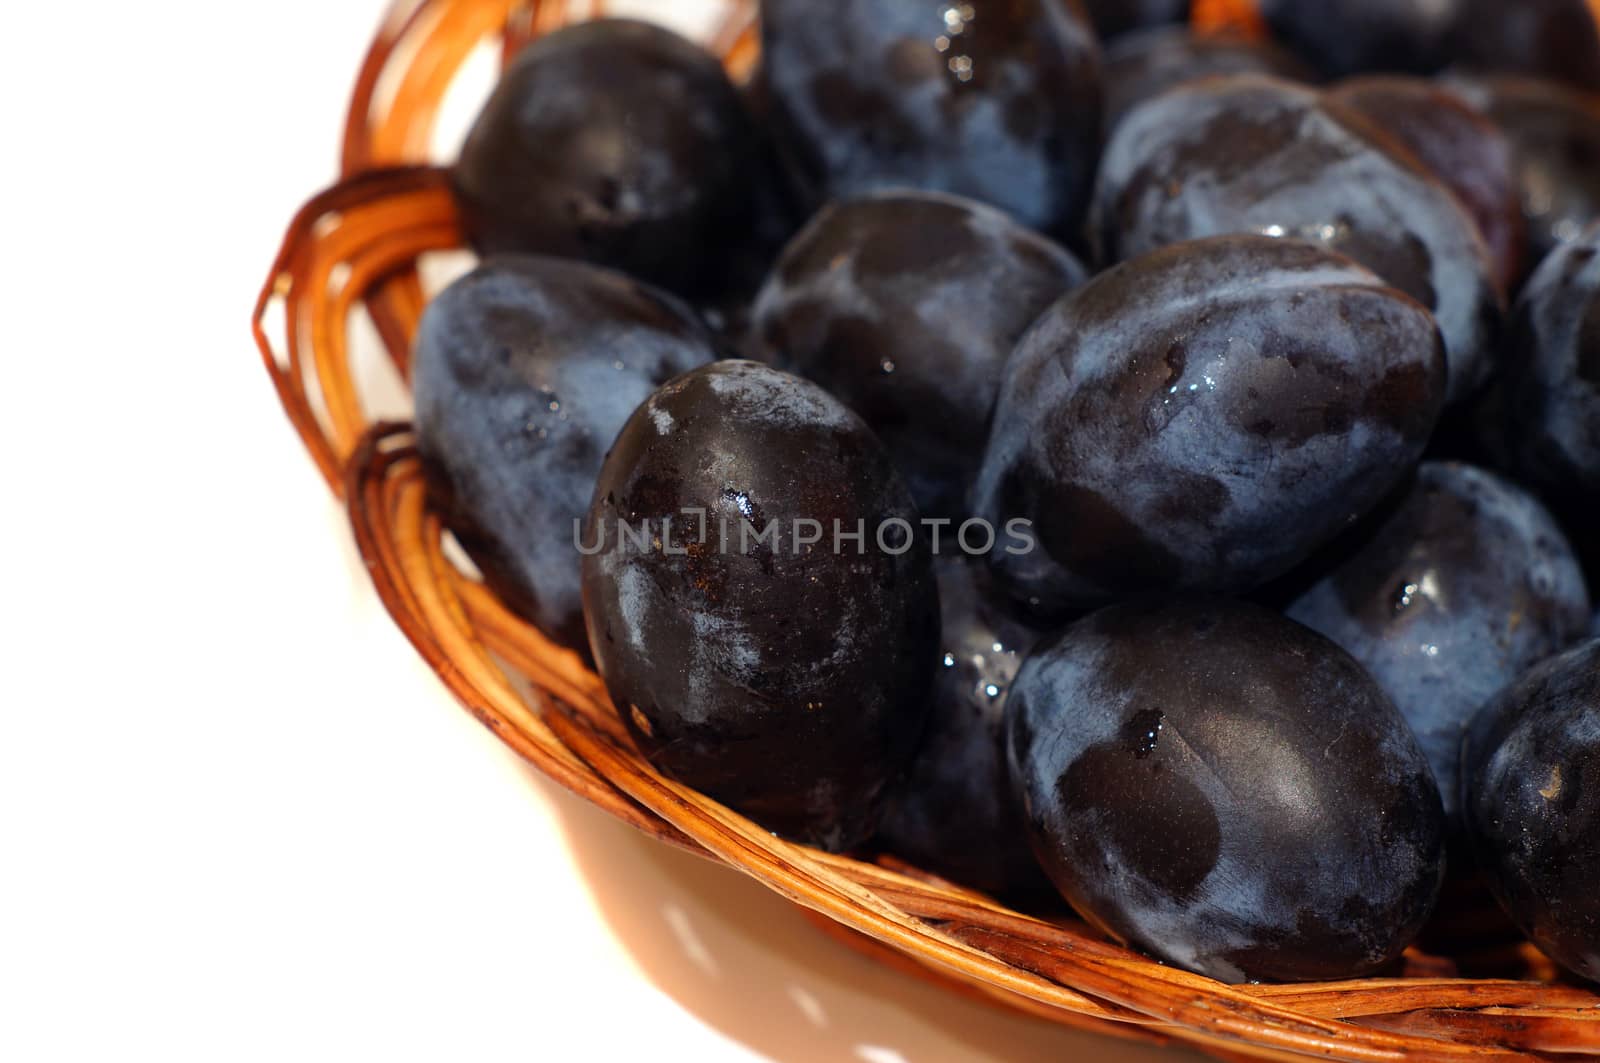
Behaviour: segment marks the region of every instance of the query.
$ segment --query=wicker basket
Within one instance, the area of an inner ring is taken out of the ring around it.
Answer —
[[[1029,917],[888,859],[866,862],[786,843],[730,810],[654,772],[635,751],[614,716],[602,683],[577,656],[550,643],[449,560],[439,517],[428,508],[416,453],[404,424],[373,424],[350,359],[352,312],[364,305],[402,379],[425,296],[416,265],[420,256],[459,247],[459,228],[444,174],[426,161],[434,118],[445,91],[469,55],[486,42],[512,52],[532,37],[603,6],[550,0],[415,0],[394,12],[372,45],[357,81],[343,143],[343,181],[312,200],[294,219],[256,307],[253,332],[283,403],[329,487],[345,501],[357,543],[383,602],[412,643],[466,707],[511,747],[560,784],[659,839],[738,868],[809,910],[817,922],[882,960],[1065,1025],[1151,1043],[1185,1042],[1223,1058],[1448,1059],[1526,1058],[1548,1052],[1600,1054],[1600,995],[1556,980],[1552,966],[1532,946],[1494,934],[1495,923],[1465,914],[1434,927],[1431,954],[1413,948],[1394,977],[1332,984],[1232,987],[1170,968],[1110,943],[1077,920]],[[747,73],[757,55],[753,0],[735,4],[711,42],[736,74]],[[1237,1],[1200,4],[1214,21],[1239,20]]]

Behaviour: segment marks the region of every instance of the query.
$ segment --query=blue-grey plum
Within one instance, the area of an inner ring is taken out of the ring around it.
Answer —
[[[763,70],[775,133],[815,204],[888,187],[911,187],[966,196],[1001,207],[1032,228],[1073,236],[1086,207],[1099,149],[1102,100],[1100,53],[1094,33],[1076,2],[1063,0],[761,0]]]
[[[767,170],[759,132],[716,57],[664,28],[634,20],[604,19],[573,25],[534,40],[507,69],[470,132],[452,176],[467,233],[479,252],[529,252],[582,259],[623,270],[691,298],[714,297],[724,284],[728,266],[742,257],[735,250],[766,228],[759,212]]]
[[[1183,23],[1191,17],[1192,0],[1084,0],[1083,5],[1100,37],[1104,40],[1150,27]]]
[[[924,732],[939,635],[938,600],[929,544],[910,530],[920,518],[885,449],[853,411],[808,381],[760,364],[725,360],[674,379],[649,397],[623,428],[597,482],[583,546],[583,594],[590,646],[612,700],[638,747],[659,769],[787,836],[832,849],[846,848],[872,833],[887,786],[905,769]]]
[[[1274,36],[1333,78],[1368,72],[1434,73],[1449,61],[1458,23],[1468,0],[1259,0],[1259,9]]]
[[[1458,67],[1471,70],[1503,72],[1564,81],[1587,91],[1600,91],[1600,31],[1588,0],[1464,0],[1451,45],[1451,58]]]
[[[771,362],[813,379],[856,410],[883,440],[910,485],[923,515],[961,519],[979,465],[1006,360],[1023,332],[1059,296],[1086,277],[1072,254],[986,205],[934,193],[888,192],[828,205],[788,247],[756,303],[755,324]]]
[[[1522,279],[1527,227],[1521,209],[1512,144],[1499,127],[1448,89],[1426,79],[1397,76],[1370,76],[1344,81],[1329,91],[1331,100],[1360,114],[1396,140],[1451,192],[1472,217],[1489,250],[1501,292],[1512,292]]]
[[[1183,26],[1164,26],[1130,34],[1107,45],[1105,60],[1107,126],[1112,129],[1124,114],[1140,103],[1182,83],[1206,77],[1255,73],[1308,82],[1318,79],[1314,71],[1288,51],[1269,41],[1261,41],[1231,33],[1200,33]]]
[[[1018,672],[1006,712],[1009,769],[1021,793],[1032,842],[1043,866],[1073,908],[1109,934],[1175,965],[1222,980],[1318,981],[1371,975],[1395,958],[1417,934],[1433,907],[1443,876],[1444,819],[1432,776],[1413,736],[1380,688],[1348,654],[1320,635],[1258,606],[1216,598],[1128,602],[1091,615],[1033,651]]]
[[[1474,851],[1488,883],[1505,910],[1547,955],[1578,975],[1600,982],[1600,811],[1600,642],[1600,638],[1540,665],[1491,703],[1472,727],[1464,753],[1465,788],[1463,802]]]
[[[1445,390],[1444,358],[1434,321],[1422,307],[1352,261],[1305,242],[1256,236],[1230,236],[1173,245],[1110,270],[1065,296],[1036,323],[1013,354],[975,496],[975,511],[997,526],[1031,520],[1034,549],[1011,548],[988,555],[1005,588],[1044,615],[1108,602],[1133,593],[1173,589],[1240,592],[1285,574],[1371,509],[1418,461],[1441,411]]]
[[[1463,464],[1425,463],[1413,487],[1372,536],[1288,609],[1288,615],[1333,639],[1361,662],[1391,697],[1419,739],[1439,786],[1448,815],[1456,810],[1461,740],[1471,719],[1493,695],[1539,661],[1569,647],[1586,633],[1590,604],[1582,570],[1555,519],[1534,497],[1490,472]]]
[[[878,836],[887,850],[919,867],[996,896],[1026,898],[1049,894],[1051,889],[1031,851],[1020,808],[1007,776],[1001,727],[1005,702],[1024,655],[1040,635],[1036,628],[1013,615],[999,597],[982,586],[981,569],[965,556],[942,556],[936,562],[942,617],[942,653],[934,686],[927,736],[912,766],[889,800]]]
[[[1592,221],[1600,220],[1600,98],[1548,80],[1508,76],[1452,79],[1448,85],[1499,125],[1513,146],[1518,190],[1528,231],[1530,269],[1558,245],[1577,238]]]
[[[1599,222],[1582,237],[1557,248],[1546,259],[1524,289],[1514,320],[1512,353],[1505,371],[1506,438],[1515,472],[1540,488],[1551,505],[1570,520],[1575,536],[1590,543],[1600,539],[1600,226]]]
[[[1310,88],[1267,77],[1240,75],[1185,84],[1137,107],[1118,124],[1106,148],[1095,198],[1096,236],[1104,259],[1116,262],[1173,242],[1231,232],[1253,232],[1315,240],[1360,262],[1429,308],[1438,320],[1450,362],[1450,397],[1458,401],[1472,395],[1490,375],[1502,306],[1487,247],[1467,211],[1410,154],[1360,116]]]
[[[435,297],[422,317],[412,364],[416,430],[433,501],[490,586],[507,605],[564,645],[586,646],[574,526],[584,519],[606,451],[634,409],[662,383],[715,358],[710,334],[677,300],[616,272],[575,262],[528,256],[493,257]]]

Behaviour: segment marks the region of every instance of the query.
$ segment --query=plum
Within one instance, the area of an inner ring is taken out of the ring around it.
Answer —
[[[1304,82],[1316,81],[1318,74],[1288,51],[1268,41],[1259,41],[1234,33],[1199,33],[1182,26],[1168,26],[1132,33],[1106,46],[1105,64],[1107,127],[1113,129],[1121,117],[1140,103],[1182,83],[1206,77],[1255,73]]]
[[[1100,37],[1105,40],[1147,28],[1187,22],[1191,14],[1192,0],[1085,0],[1083,5]]]
[[[1024,654],[1039,637],[1039,630],[1011,613],[1001,599],[982,585],[981,571],[972,559],[946,555],[936,561],[941,606],[943,651],[932,693],[932,707],[927,736],[914,764],[889,801],[878,836],[891,853],[952,880],[1006,898],[1047,896],[1053,891],[1031,852],[1020,808],[1006,772],[1002,733],[1004,705]]]
[[[1009,769],[1022,798],[1034,851],[1059,890],[1079,913],[1108,933],[1169,963],[1221,980],[1321,981],[1370,975],[1394,960],[1419,931],[1435,903],[1443,875],[1444,820],[1434,782],[1415,740],[1386,696],[1353,658],[1324,637],[1258,606],[1220,599],[1180,598],[1128,602],[1093,614],[1032,651],[1019,672],[1005,713]]]
[[[1393,700],[1417,736],[1439,786],[1447,815],[1455,816],[1462,734],[1479,709],[1498,691],[1541,660],[1565,649],[1584,634],[1591,606],[1582,571],[1556,520],[1535,498],[1489,471],[1457,463],[1426,463],[1400,505],[1350,557],[1290,606],[1288,615],[1334,640],[1364,664]]]
[[[1581,977],[1600,981],[1600,792],[1600,638],[1543,663],[1496,698],[1473,724],[1463,755],[1463,804],[1475,854],[1492,891],[1510,916],[1545,954]]]
[[[1449,86],[1498,125],[1512,144],[1518,190],[1528,232],[1529,266],[1537,266],[1556,246],[1579,237],[1592,222],[1600,219],[1600,97],[1548,81],[1510,76],[1450,79]]]
[[[493,591],[511,608],[567,647],[586,647],[573,523],[584,518],[607,450],[637,405],[668,380],[716,358],[712,338],[703,325],[676,299],[613,271],[570,261],[530,256],[493,256],[433,299],[421,320],[413,360],[416,433],[434,503]]]
[[[1418,461],[1441,410],[1445,389],[1444,358],[1435,323],[1423,308],[1352,261],[1305,242],[1257,236],[1228,236],[1170,246],[1101,274],[1050,308],[1013,354],[975,496],[975,511],[995,525],[1031,520],[1034,549],[993,551],[990,565],[1008,591],[1045,615],[1102,604],[1133,593],[1172,589],[1241,592],[1286,573],[1372,508]]]
[[[924,516],[964,518],[966,497],[978,469],[1005,363],[1020,336],[1052,302],[1086,275],[1073,255],[991,207],[935,193],[887,192],[826,206],[788,247],[756,303],[755,324],[770,362],[815,380],[858,412],[882,439],[907,479]]]
[[[1447,89],[1422,79],[1393,76],[1373,76],[1348,80],[1331,89],[1330,99],[1360,114],[1392,136],[1452,192],[1473,219],[1490,252],[1501,291],[1511,293],[1521,281],[1527,228],[1521,209],[1512,144],[1499,127]]]
[[[716,57],[662,27],[627,19],[602,19],[572,25],[536,39],[511,63],[473,126],[452,174],[466,232],[479,253],[527,252],[576,258],[620,269],[691,298],[715,298],[729,281],[725,275],[754,235],[770,235],[773,226],[759,208],[770,202],[761,192],[772,175],[762,137]]]
[[[1465,0],[1451,43],[1452,57],[1459,68],[1517,74],[1563,81],[1589,91],[1600,91],[1600,31],[1588,0]]]
[[[1600,222],[1583,236],[1554,250],[1529,281],[1519,301],[1513,325],[1513,342],[1504,382],[1504,437],[1513,470],[1543,492],[1548,502],[1568,521],[1582,545],[1592,547],[1600,536]]]
[[[775,133],[815,204],[888,187],[910,187],[970,197],[1004,209],[1026,225],[1063,236],[1074,236],[1088,201],[1099,147],[1102,100],[1100,56],[1094,32],[1075,3],[1061,0],[761,0],[763,70]]]
[[[919,518],[909,493],[878,440],[851,410],[808,381],[754,362],[721,361],[676,378],[652,394],[628,421],[603,465],[581,546],[584,604],[591,650],[615,706],[637,745],[658,769],[787,836],[838,851],[871,834],[888,786],[907,766],[924,732],[939,636],[938,597],[927,541],[912,532]]]
[[[1105,261],[1119,261],[1177,241],[1232,232],[1252,232],[1316,240],[1362,263],[1430,309],[1439,322],[1450,363],[1450,398],[1458,402],[1472,396],[1490,376],[1503,306],[1487,248],[1466,210],[1408,153],[1364,119],[1310,88],[1254,74],[1193,81],[1139,106],[1118,124],[1106,149],[1095,197],[1095,232]]]
[[[1333,78],[1365,72],[1435,73],[1449,62],[1457,27],[1468,0],[1259,0],[1259,9],[1274,36]]]

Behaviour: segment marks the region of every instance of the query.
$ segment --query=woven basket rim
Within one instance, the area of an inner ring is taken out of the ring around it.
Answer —
[[[443,523],[428,506],[418,457],[407,425],[370,421],[351,365],[348,323],[358,306],[369,314],[390,360],[408,383],[408,356],[426,297],[416,264],[426,254],[460,249],[463,240],[445,172],[427,161],[433,123],[446,89],[471,52],[487,40],[509,56],[534,37],[579,16],[604,13],[603,0],[408,0],[391,12],[365,56],[348,109],[339,182],[311,199],[294,217],[253,310],[252,334],[287,414],[331,491],[344,501],[357,546],[386,610],[458,700],[501,740],[559,784],[659,840],[737,868],[799,904],[823,926],[884,961],[1066,1026],[1157,1044],[1181,1042],[1228,1059],[1512,1059],[1550,1052],[1600,1054],[1600,995],[1560,981],[1550,962],[1525,942],[1495,958],[1524,980],[1453,978],[1448,960],[1409,951],[1404,977],[1305,985],[1229,986],[1157,963],[1108,941],[1077,920],[1043,921],[888,859],[870,863],[785,842],[734,812],[656,772],[634,751],[598,679],[580,659],[513,615],[446,555]],[[758,55],[754,0],[737,0],[709,42],[737,75],[751,70]],[[1217,24],[1254,25],[1240,0],[1203,4]]]

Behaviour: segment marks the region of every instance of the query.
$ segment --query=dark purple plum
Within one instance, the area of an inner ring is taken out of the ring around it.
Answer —
[[[1011,614],[1001,600],[983,588],[975,562],[962,556],[944,556],[936,561],[941,604],[943,651],[933,689],[931,717],[921,751],[889,801],[878,837],[895,856],[956,882],[1006,898],[1046,896],[1053,892],[1031,852],[1023,818],[1006,773],[1002,735],[1003,708],[1024,654],[1040,635],[1035,628]]]
[[[1296,81],[1313,82],[1318,76],[1293,54],[1271,42],[1254,40],[1238,34],[1200,33],[1181,26],[1155,28],[1127,35],[1107,46],[1105,72],[1108,128],[1114,128],[1121,117],[1140,103],[1185,82],[1213,76],[1252,74],[1269,75]]]
[[[1452,59],[1464,69],[1511,73],[1563,81],[1589,91],[1600,91],[1600,30],[1587,0],[1465,0],[1452,43]]]
[[[1185,23],[1190,19],[1192,0],[1084,0],[1083,5],[1100,37],[1105,40],[1153,27]]]
[[[1504,909],[1543,952],[1577,975],[1600,982],[1600,801],[1600,642],[1599,638],[1539,666],[1496,698],[1474,723],[1464,754],[1464,807],[1475,854],[1489,884]]]
[[[1554,250],[1530,279],[1519,302],[1513,325],[1513,341],[1504,383],[1505,437],[1514,471],[1541,490],[1551,505],[1572,522],[1575,534],[1591,543],[1600,537],[1600,226],[1599,222],[1583,236]]]
[[[1094,32],[1076,4],[1065,0],[761,0],[763,68],[775,132],[815,204],[890,187],[910,187],[970,197],[1002,208],[1030,227],[1072,236],[1086,208],[1099,149],[1102,100],[1100,57]]]
[[[1450,361],[1450,400],[1461,401],[1474,393],[1490,375],[1502,306],[1487,248],[1466,210],[1408,153],[1358,115],[1310,88],[1266,77],[1243,75],[1189,83],[1143,104],[1127,115],[1112,134],[1101,168],[1095,206],[1097,240],[1107,262],[1126,259],[1170,243],[1234,231],[1310,239],[1357,260],[1430,309],[1439,322]]]
[[[1500,127],[1513,145],[1519,193],[1528,231],[1530,269],[1561,243],[1577,238],[1590,223],[1600,219],[1600,98],[1546,80],[1503,76],[1452,80],[1449,85]]]
[[[583,595],[591,649],[613,701],[639,748],[658,769],[791,838],[837,850],[861,841],[873,831],[887,786],[906,768],[924,732],[938,644],[938,597],[928,544],[909,530],[920,520],[909,493],[878,440],[854,413],[811,382],[756,363],[725,360],[676,378],[647,399],[622,429],[597,483],[583,545]]]
[[[787,248],[757,302],[754,320],[770,361],[816,381],[858,412],[882,439],[905,476],[924,516],[964,518],[967,495],[977,472],[1007,358],[1023,332],[1059,296],[1086,277],[1073,255],[991,207],[934,193],[889,192],[826,206]]]
[[[664,28],[633,20],[605,19],[572,25],[537,39],[507,69],[467,138],[453,178],[467,233],[478,252],[529,252],[581,259],[617,268],[690,297],[714,297],[725,284],[728,264],[741,258],[737,249],[768,227],[760,212],[763,182],[770,176],[760,135],[716,57]]]
[[[1417,462],[1438,418],[1445,393],[1444,357],[1434,321],[1422,307],[1353,262],[1308,242],[1232,235],[1168,247],[1103,273],[1052,306],[1021,342],[1010,363],[975,498],[976,512],[999,527],[1014,519],[1031,520],[1036,549],[991,553],[991,566],[1010,593],[1047,615],[1158,589],[1242,592],[1289,571],[1371,509]]]
[[[1395,76],[1374,76],[1348,80],[1331,90],[1331,100],[1359,113],[1394,138],[1451,191],[1472,217],[1489,250],[1501,292],[1512,292],[1522,279],[1526,232],[1517,185],[1514,151],[1509,140],[1496,125],[1445,88],[1427,80]]]
[[[574,527],[583,521],[607,450],[637,405],[665,381],[714,359],[711,336],[677,300],[621,274],[571,261],[506,255],[488,260],[434,298],[422,318],[413,361],[416,433],[434,503],[497,595],[511,608],[566,646],[586,647]]]
[[[1476,713],[1495,694],[1537,662],[1569,647],[1585,633],[1591,607],[1582,571],[1555,519],[1535,498],[1492,473],[1463,464],[1428,463],[1421,466],[1415,486],[1370,539],[1290,607],[1287,615],[1331,638],[1364,665],[1393,700],[1417,736],[1439,785],[1447,815],[1456,814],[1461,737]]]
[[[1434,73],[1449,62],[1456,28],[1468,0],[1260,0],[1259,9],[1274,36],[1333,78],[1366,72]]]
[[[1443,876],[1444,818],[1427,762],[1394,706],[1354,659],[1322,636],[1260,607],[1226,600],[1180,599],[1127,603],[1093,614],[1033,651],[1017,675],[1006,712],[1009,770],[1020,791],[1035,853],[1065,898],[1087,919],[1118,939],[1178,966],[1221,980],[1322,981],[1371,975],[1396,958],[1419,931],[1433,907]]]

